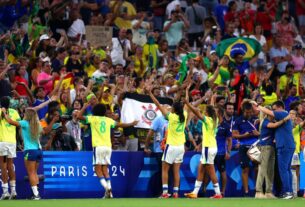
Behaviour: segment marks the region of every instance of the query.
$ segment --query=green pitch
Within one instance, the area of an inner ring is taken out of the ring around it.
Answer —
[[[292,200],[282,200],[278,199],[268,200],[259,200],[248,198],[227,198],[219,200],[213,200],[205,198],[192,200],[184,198],[174,199],[147,199],[134,198],[130,199],[113,199],[109,200],[97,199],[69,199],[47,200],[34,201],[26,200],[16,200],[0,201],[0,206],[3,207],[181,207],[246,207],[298,207],[305,206],[305,199],[300,198]]]

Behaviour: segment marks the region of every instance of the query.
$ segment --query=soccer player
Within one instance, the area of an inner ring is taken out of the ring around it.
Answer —
[[[95,172],[99,179],[101,184],[105,190],[105,194],[104,198],[113,198],[110,176],[108,170],[108,166],[111,165],[111,154],[112,150],[111,137],[111,129],[116,127],[120,127],[124,128],[126,127],[135,126],[139,121],[135,121],[131,123],[116,123],[113,119],[106,117],[106,109],[105,105],[101,104],[97,104],[93,107],[92,111],[92,115],[86,116],[84,117],[83,115],[85,111],[90,105],[89,103],[86,103],[81,110],[78,115],[78,119],[86,120],[86,123],[90,124],[92,133],[93,160],[93,164],[95,167]]]
[[[154,96],[149,88],[147,86],[146,90],[151,98],[163,115],[168,121],[168,131],[165,150],[162,157],[162,184],[163,192],[160,198],[169,198],[171,194],[168,194],[168,175],[169,169],[172,164],[173,168],[174,182],[173,194],[173,198],[179,198],[178,194],[180,181],[180,174],[179,174],[181,163],[183,162],[185,137],[184,133],[187,119],[187,112],[183,110],[183,104],[180,102],[175,102],[172,107],[172,111],[170,112],[164,107],[162,107],[158,100]]]
[[[213,106],[207,105],[205,112],[205,115],[203,115],[193,106],[189,102],[189,96],[188,94],[189,86],[186,91],[186,103],[189,108],[199,119],[203,121],[202,130],[203,134],[202,145],[202,153],[200,161],[202,163],[198,167],[198,175],[195,183],[195,187],[193,191],[185,194],[186,197],[191,198],[198,198],[198,193],[201,187],[204,176],[205,171],[207,172],[212,181],[214,188],[215,194],[212,198],[218,199],[222,198],[214,166],[214,160],[217,153],[217,147],[216,136],[218,121],[217,115],[215,110]]]
[[[7,123],[2,114],[0,120],[0,158],[1,176],[3,193],[0,200],[16,199],[17,195],[16,190],[16,178],[13,164],[13,160],[16,156],[16,127]],[[1,97],[1,106],[14,121],[19,121],[20,117],[17,111],[9,107],[10,101],[9,97]],[[9,189],[8,180],[10,180],[9,185],[10,183],[11,194],[9,193]]]
[[[9,113],[12,113],[4,108],[0,111],[5,119],[7,123],[7,127],[21,127],[22,135],[24,143],[24,157],[25,165],[29,178],[30,183],[33,193],[32,200],[40,200],[40,197],[38,189],[39,180],[37,172],[39,165],[40,160],[41,162],[42,156],[41,146],[39,140],[40,136],[43,131],[40,125],[39,119],[37,111],[44,107],[53,100],[57,99],[56,95],[49,100],[33,108],[28,108],[25,110],[24,119],[21,121],[15,118]],[[15,194],[12,193],[11,196]]]

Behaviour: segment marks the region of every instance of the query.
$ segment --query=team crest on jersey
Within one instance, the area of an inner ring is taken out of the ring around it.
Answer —
[[[152,121],[157,117],[157,113],[158,109],[157,107],[151,104],[149,104],[148,107],[147,107],[143,105],[142,107],[144,110],[144,112],[142,116],[142,121],[149,125],[151,125]]]

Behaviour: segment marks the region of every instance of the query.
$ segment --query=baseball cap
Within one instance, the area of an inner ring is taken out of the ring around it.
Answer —
[[[39,41],[50,39],[50,37],[46,34],[44,34],[40,36]]]
[[[195,89],[191,91],[191,95],[194,96],[202,93],[198,90],[196,89]]]

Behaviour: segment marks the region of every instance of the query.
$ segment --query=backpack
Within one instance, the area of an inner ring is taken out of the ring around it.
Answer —
[[[195,24],[198,25],[202,25],[202,19],[198,16],[194,7],[192,6],[194,14],[194,19],[195,17],[194,21],[195,19]]]

